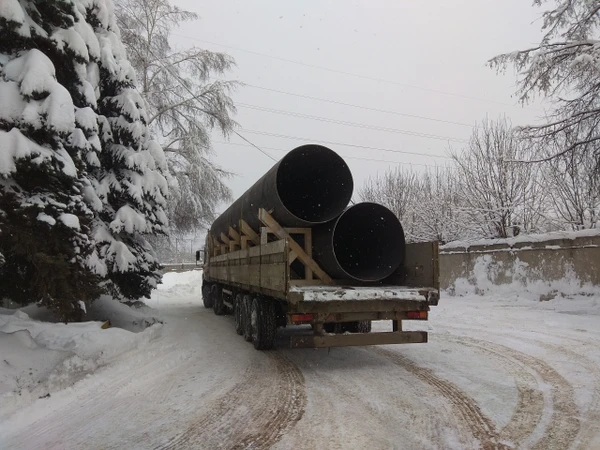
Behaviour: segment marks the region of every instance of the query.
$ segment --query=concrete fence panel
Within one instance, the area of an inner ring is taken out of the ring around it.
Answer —
[[[440,249],[440,284],[442,289],[451,290],[457,287],[457,284],[466,283],[476,286],[483,284],[502,286],[517,283],[525,287],[537,283],[551,284],[562,280],[582,286],[600,286],[600,230],[586,230],[581,232],[565,233],[551,233],[544,235],[535,235],[499,240],[492,240],[472,242],[457,242],[444,245]]]

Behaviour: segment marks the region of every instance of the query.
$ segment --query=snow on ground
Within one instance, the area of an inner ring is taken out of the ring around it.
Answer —
[[[70,386],[125,353],[142,347],[160,334],[161,326],[154,317],[132,309],[104,295],[90,307],[88,317],[97,321],[69,324],[57,323],[49,310],[32,305],[18,310],[0,309],[0,418],[39,398],[46,398],[54,393]],[[102,326],[107,320],[111,320],[111,327],[103,330]],[[146,329],[149,325],[157,323],[153,327]]]
[[[202,300],[201,294],[202,280],[202,270],[193,270],[179,273],[173,272],[166,273],[163,277],[162,282],[153,293],[151,299],[143,299],[148,306],[159,309],[165,307],[177,305],[181,306],[184,305],[201,304]]]
[[[440,305],[432,308],[429,322],[405,322],[405,329],[429,331],[429,344],[330,349],[286,349],[286,339],[301,328],[288,329],[280,334],[277,351],[259,352],[234,332],[232,316],[217,316],[201,305],[201,272],[169,273],[148,302],[163,321],[161,337],[124,353],[69,387],[9,413],[0,401],[0,448],[27,449],[126,448],[130,449],[307,448],[431,449],[522,448],[557,450],[600,449],[600,297],[596,295],[556,298],[541,302],[515,292],[468,294],[462,297],[441,296]],[[26,335],[17,333],[8,336],[24,349],[31,344]],[[43,350],[51,365],[62,356]],[[390,323],[375,323],[374,330],[389,330]]]

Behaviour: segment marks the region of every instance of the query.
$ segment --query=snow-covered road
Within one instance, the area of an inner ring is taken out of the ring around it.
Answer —
[[[420,324],[431,332],[429,344],[358,348],[257,351],[234,332],[232,316],[218,317],[201,306],[198,285],[177,285],[177,279],[195,282],[191,275],[173,274],[151,300],[166,320],[160,337],[139,348],[128,352],[67,389],[23,407],[0,424],[0,449],[114,449],[243,448],[470,449],[475,448],[600,449],[600,298],[538,302],[523,299],[479,297],[445,298],[432,310],[430,323]]]

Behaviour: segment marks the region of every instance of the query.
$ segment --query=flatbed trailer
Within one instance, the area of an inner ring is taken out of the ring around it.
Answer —
[[[233,312],[236,332],[254,343],[256,349],[268,349],[273,347],[278,328],[293,325],[312,325],[306,334],[294,333],[285,338],[290,347],[334,347],[427,342],[427,331],[404,331],[402,325],[405,320],[426,321],[431,306],[437,305],[439,300],[439,283],[438,242],[407,244],[404,262],[396,272],[381,283],[361,283],[354,280],[332,280],[312,258],[312,245],[311,228],[285,228],[280,226],[266,210],[259,208],[258,217],[263,226],[258,230],[253,230],[242,219],[238,231],[230,228],[228,235],[208,236],[204,251],[203,293],[204,305],[213,308],[217,315]],[[392,332],[371,332],[371,322],[389,319],[392,323]]]

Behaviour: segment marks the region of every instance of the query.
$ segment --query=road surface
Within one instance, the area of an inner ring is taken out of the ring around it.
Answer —
[[[156,302],[166,322],[162,335],[147,346],[127,353],[69,388],[21,410],[4,424],[5,436],[0,438],[1,449],[242,449],[247,448],[300,449],[499,449],[518,448],[545,449],[600,449],[600,308],[554,308],[547,303],[480,298],[443,298],[439,307],[433,308],[430,322],[410,326],[430,331],[429,344],[358,348],[257,351],[234,332],[232,316],[217,316],[202,307],[195,289],[191,289],[189,302],[174,304]]]

